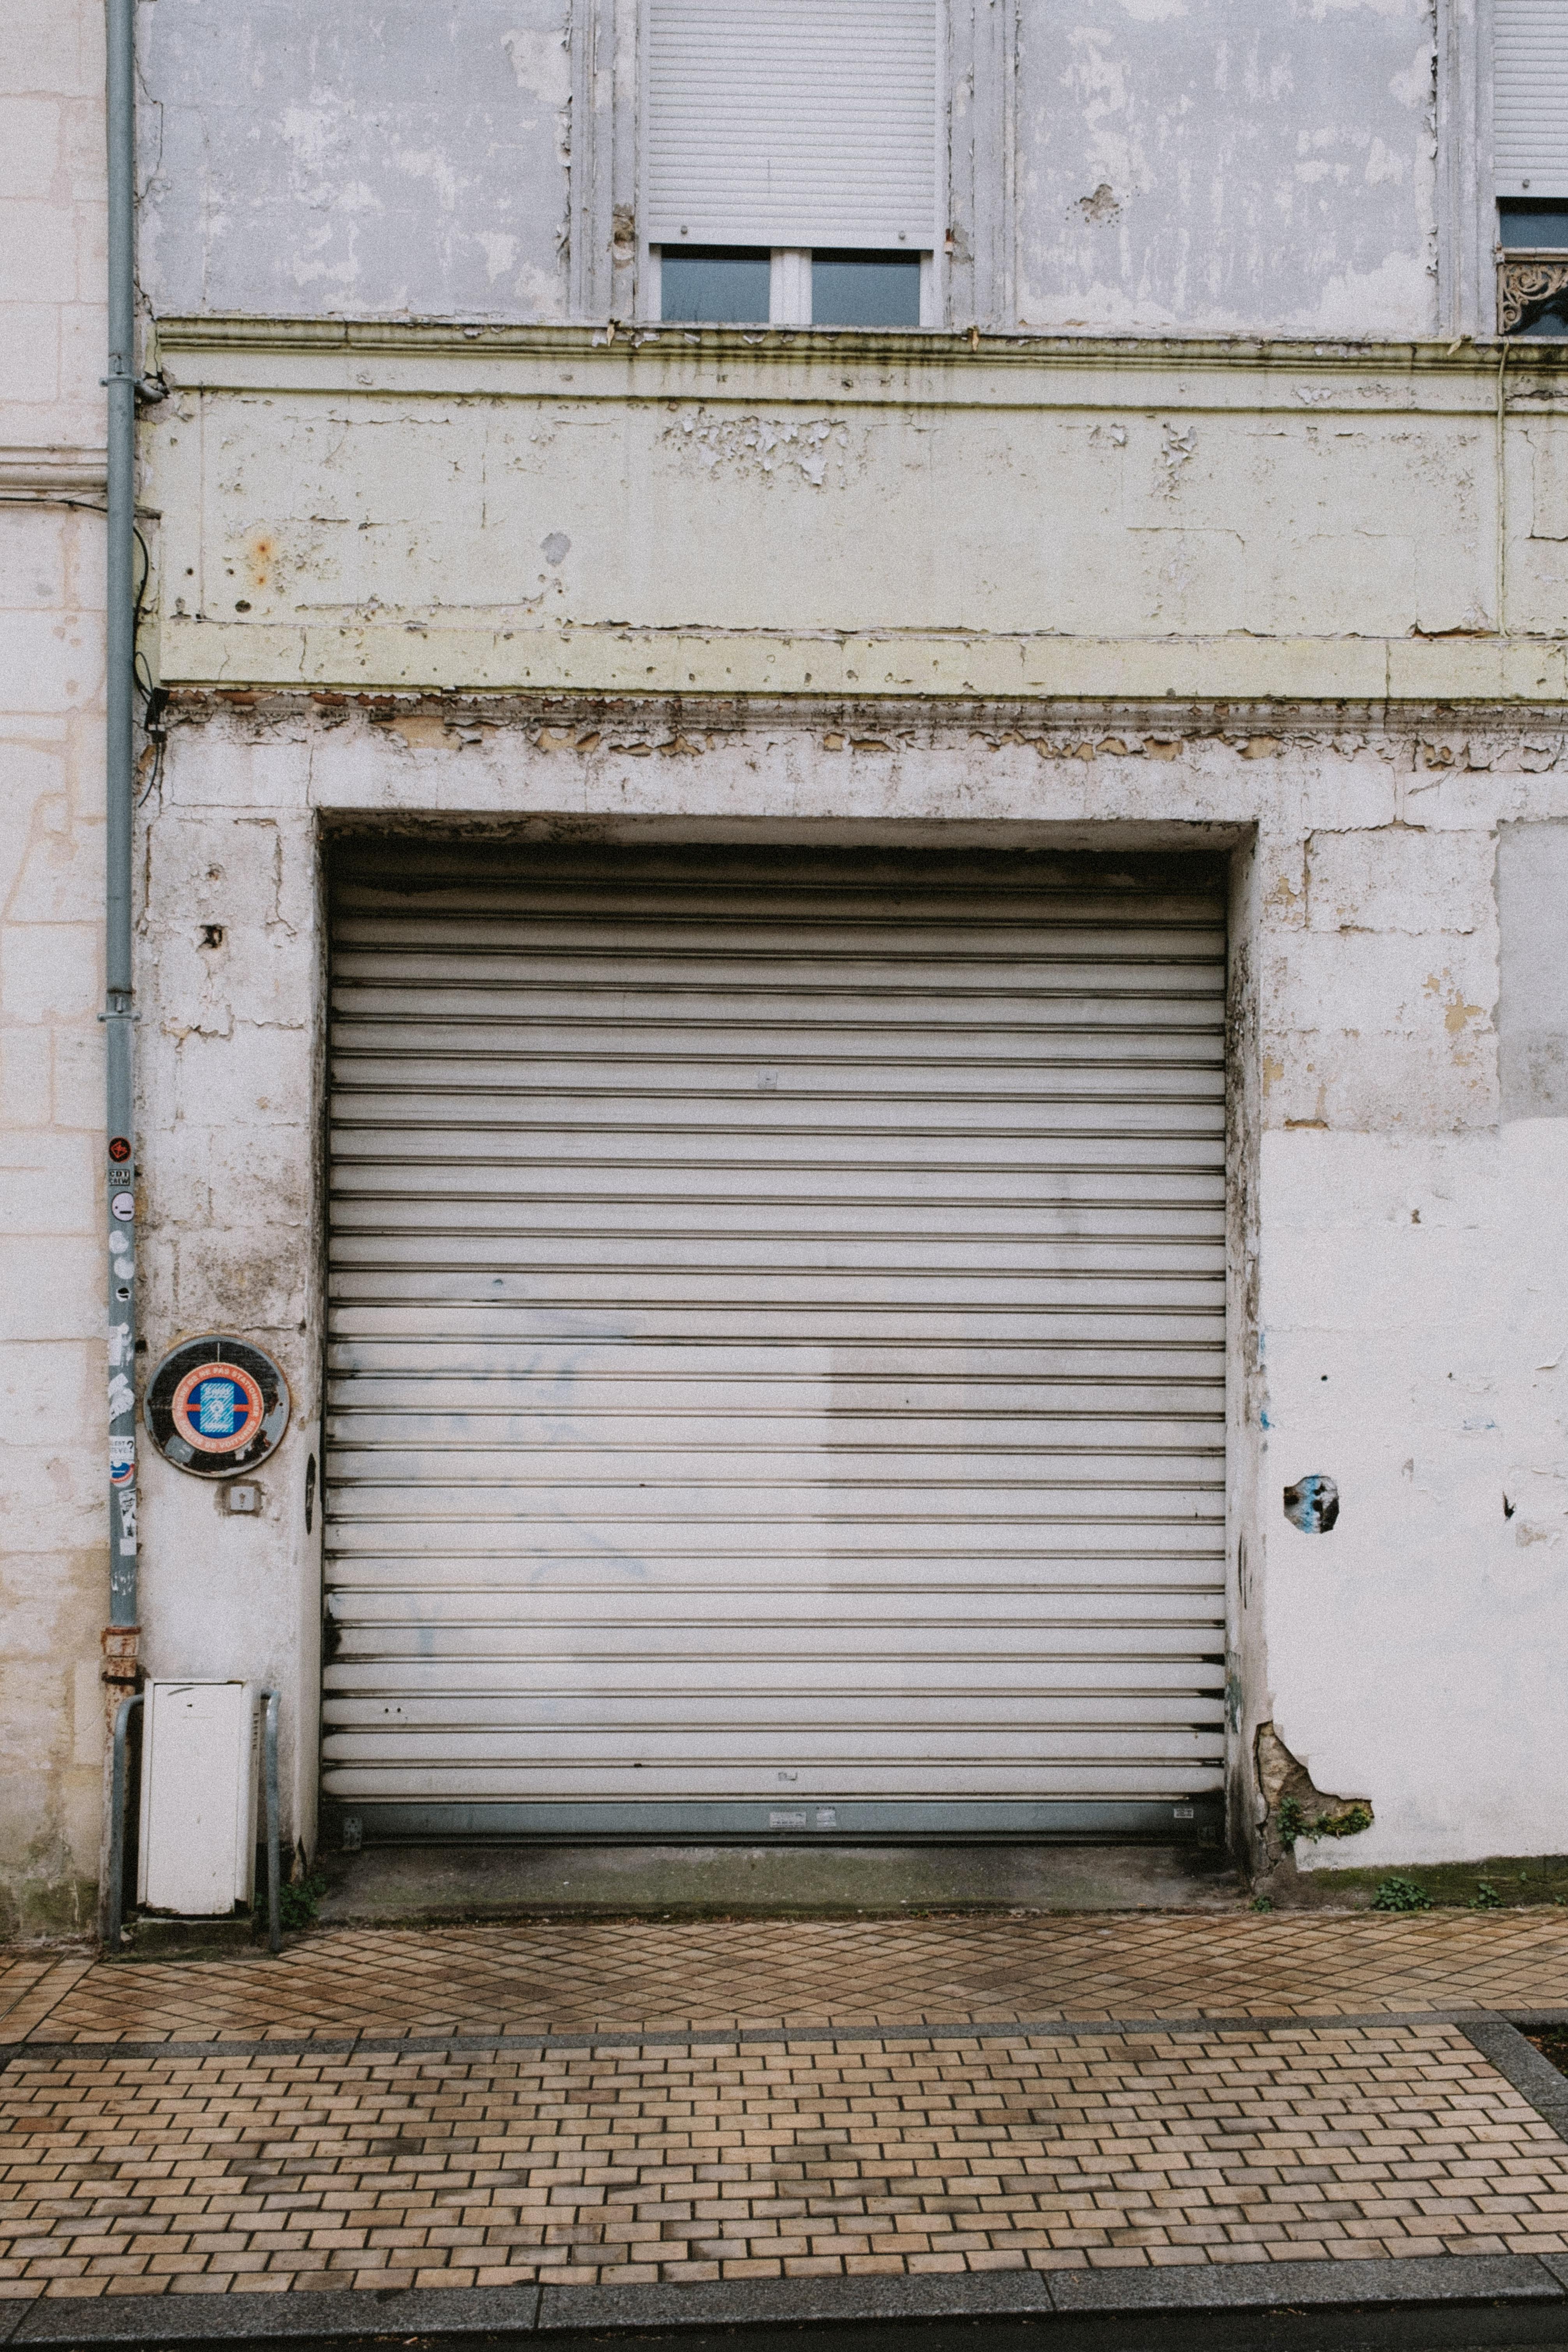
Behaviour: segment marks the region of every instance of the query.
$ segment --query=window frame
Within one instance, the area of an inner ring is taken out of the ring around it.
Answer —
[[[813,248],[751,248],[770,253],[770,314],[767,321],[682,321],[662,318],[662,246],[647,244],[638,282],[643,293],[636,317],[638,326],[697,328],[702,324],[734,325],[754,333],[765,326],[794,331],[813,328]],[[937,313],[935,254],[920,248],[910,256],[920,263],[920,318],[917,328],[835,326],[818,329],[823,333],[864,332],[877,334],[936,331],[942,323]],[[860,249],[844,247],[847,256]]]
[[[910,247],[921,260],[921,317],[919,329],[811,328],[811,249],[769,247],[773,263],[768,329],[809,330],[825,334],[938,331],[949,322],[948,236],[953,200],[949,135],[952,38],[949,0],[931,0],[935,10],[936,89],[932,138],[932,213],[930,247]],[[637,258],[634,316],[637,325],[649,329],[661,327],[661,246],[648,236],[647,131],[649,121],[650,0],[637,0]],[[763,331],[760,322],[751,322],[748,331]],[[846,252],[863,249],[847,243]]]

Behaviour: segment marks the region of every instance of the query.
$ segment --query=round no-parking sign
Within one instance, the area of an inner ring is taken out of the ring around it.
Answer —
[[[209,1335],[185,1342],[170,1351],[156,1367],[147,1394],[143,1416],[155,1445],[173,1465],[197,1476],[227,1477],[253,1469],[273,1453],[283,1436],[290,1412],[288,1386],[280,1368],[263,1350],[246,1341],[226,1335]]]

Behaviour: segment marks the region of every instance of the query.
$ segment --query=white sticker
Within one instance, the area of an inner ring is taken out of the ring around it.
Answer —
[[[131,1192],[119,1192],[112,1195],[110,1202],[111,1214],[121,1223],[131,1221],[134,1215],[134,1197]]]

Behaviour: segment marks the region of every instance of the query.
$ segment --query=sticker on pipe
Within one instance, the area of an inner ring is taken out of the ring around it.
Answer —
[[[275,1451],[286,1430],[289,1410],[289,1388],[280,1368],[265,1351],[244,1340],[226,1335],[210,1335],[184,1343],[166,1355],[156,1368],[148,1390],[144,1416],[155,1445],[173,1465],[197,1477],[230,1477],[258,1465]]]

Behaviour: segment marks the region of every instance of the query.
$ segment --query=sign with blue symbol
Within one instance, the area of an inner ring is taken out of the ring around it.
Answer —
[[[190,1340],[169,1353],[157,1367],[148,1391],[144,1418],[160,1452],[175,1466],[195,1475],[228,1477],[254,1468],[275,1450],[287,1426],[290,1401],[284,1375],[270,1357],[252,1344],[223,1334]]]

